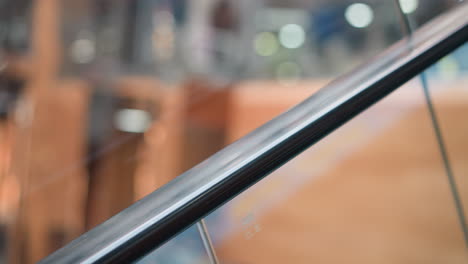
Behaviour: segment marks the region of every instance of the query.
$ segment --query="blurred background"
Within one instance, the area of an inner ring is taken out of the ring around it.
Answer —
[[[331,81],[389,47],[405,36],[398,6],[414,31],[438,15],[463,4],[464,0],[331,0],[37,0],[0,0],[0,263],[34,263],[153,191],[229,144],[303,100]],[[468,258],[449,185],[420,80],[415,79],[381,102],[207,218],[208,223],[221,263],[465,263]],[[464,204],[468,204],[468,126],[466,115],[468,108],[468,48],[466,44],[425,72],[455,178]],[[188,234],[142,262],[153,263],[207,263],[195,231],[187,230]]]

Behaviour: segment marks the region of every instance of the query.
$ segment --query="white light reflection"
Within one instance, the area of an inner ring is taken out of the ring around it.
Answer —
[[[279,32],[279,40],[282,46],[283,46],[290,49],[295,49],[300,47],[304,44],[305,40],[305,32],[303,28],[299,25],[295,24],[287,24],[282,27]]]
[[[117,129],[125,132],[134,133],[143,133],[150,127],[151,123],[151,117],[150,113],[142,110],[134,109],[123,109],[118,111],[115,115],[114,120],[114,124]]]
[[[70,51],[70,55],[72,59],[73,62],[79,64],[86,64],[91,62],[94,60],[96,52],[95,45],[94,41],[93,41],[89,39],[82,38],[84,39],[78,39],[72,43]]]
[[[399,0],[400,5],[403,13],[407,14],[411,14],[412,13],[418,8],[419,2],[418,0]]]
[[[369,26],[372,22],[374,18],[374,14],[373,11],[369,5],[361,3],[354,3],[347,7],[345,11],[345,17],[348,23],[352,26],[358,28],[364,28]]]

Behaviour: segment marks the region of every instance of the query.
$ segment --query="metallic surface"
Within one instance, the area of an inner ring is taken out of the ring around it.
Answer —
[[[216,253],[213,246],[210,235],[206,226],[205,220],[201,219],[203,220],[198,221],[197,224],[198,230],[210,262],[210,264],[219,264],[218,257],[217,259]]]
[[[331,83],[302,103],[256,130],[175,179],[171,182],[94,229],[88,232],[42,261],[41,263],[111,263],[132,261],[153,250],[200,219],[267,175],[272,171],[288,161],[341,125],[384,97],[415,76],[423,70],[467,41],[468,35],[468,5],[464,4],[454,10],[447,13],[415,32],[412,38],[412,49],[408,48],[407,39],[402,40],[380,55],[355,70]]]

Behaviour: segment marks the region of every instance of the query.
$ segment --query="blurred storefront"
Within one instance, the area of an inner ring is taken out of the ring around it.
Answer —
[[[184,0],[92,0],[84,1],[62,0],[0,0],[0,263],[33,263],[152,192],[211,155],[316,92],[327,83],[389,47],[405,35],[394,2],[372,0],[356,2],[350,0],[318,1]],[[339,178],[342,172],[370,185],[354,186],[353,191],[391,193],[393,184],[391,172],[375,178],[372,170],[359,167],[366,158],[388,170],[387,161],[404,171],[430,169],[438,156],[425,155],[420,138],[431,137],[430,131],[413,134],[407,140],[409,155],[421,157],[407,167],[404,159],[395,161],[391,152],[399,134],[406,135],[409,125],[417,132],[430,127],[421,102],[420,85],[415,79],[404,92],[395,95],[371,114],[363,116],[318,149],[277,174],[298,176],[287,178],[273,177],[270,184],[259,193],[282,198],[269,200],[273,205],[260,204],[255,217],[266,226],[281,226],[282,200],[318,200],[333,192],[344,192],[347,179]],[[464,119],[468,104],[466,81],[468,69],[468,46],[465,45],[426,71],[449,146],[457,175],[465,175],[467,171],[468,127]],[[268,259],[267,254],[253,262],[248,255],[268,250],[259,246],[274,242],[270,237],[252,244],[249,252],[241,253],[245,241],[238,231],[243,228],[231,223],[243,218],[260,198],[247,194],[224,208],[223,214],[211,220],[220,231],[215,240],[224,263],[286,263],[292,257],[295,263],[308,263],[321,260],[332,254],[326,250],[341,249],[341,242],[331,240],[329,249],[316,248],[325,254],[294,258],[304,253],[297,247],[283,248],[285,259]],[[412,28],[416,29],[435,16],[463,2],[452,0],[399,0]],[[441,220],[440,230],[430,234],[443,236],[447,245],[431,245],[421,250],[447,251],[454,263],[463,263],[458,239],[439,214],[433,214],[434,221]],[[440,179],[430,178],[413,185],[411,176],[401,195],[410,199],[412,191],[421,190],[421,196],[412,200],[423,203],[431,194],[426,187],[441,195],[434,186]],[[404,219],[395,224],[384,220],[397,215],[383,213],[377,221],[390,229],[404,227],[410,234],[413,223]],[[341,226],[343,234],[358,236],[365,213]],[[316,206],[315,215],[330,213],[327,208],[340,207],[343,196]],[[319,221],[326,229],[303,228],[305,234],[327,237],[332,227]],[[311,177],[323,179],[307,191],[296,190]],[[294,245],[305,244],[287,230],[278,229]],[[354,196],[356,208],[375,207]],[[181,250],[177,257],[195,259],[196,253]],[[162,256],[159,263],[187,263]],[[468,181],[462,179],[461,191],[468,194]],[[436,207],[444,212],[450,202],[443,201]],[[397,244],[396,238],[384,233],[389,244]],[[404,255],[404,251],[394,246],[395,254]],[[315,173],[303,176],[301,170],[311,170]],[[388,199],[376,202],[392,207]],[[395,259],[386,263],[406,263]],[[415,257],[414,264],[426,259]],[[215,224],[222,218],[226,224]],[[336,263],[347,261],[336,257]],[[380,123],[382,115],[388,121]]]

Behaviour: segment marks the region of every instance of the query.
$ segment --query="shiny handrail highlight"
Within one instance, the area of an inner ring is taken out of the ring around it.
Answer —
[[[327,135],[334,130],[390,93],[443,57],[465,43],[468,39],[468,4],[462,4],[455,9],[449,11],[425,25],[412,35],[412,39],[404,38],[382,53],[356,69],[332,82],[298,105],[227,147],[133,205],[44,259],[39,263],[127,263],[148,253],[231,199]]]

